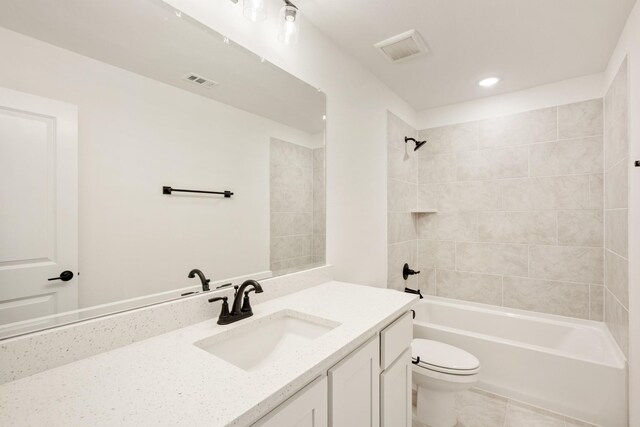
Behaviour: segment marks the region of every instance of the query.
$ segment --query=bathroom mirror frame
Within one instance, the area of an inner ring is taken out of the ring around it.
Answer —
[[[315,126],[316,119],[321,121],[321,142],[318,137],[315,142],[326,148],[325,134],[326,122],[326,96],[322,91],[303,81],[185,14],[176,10],[161,0],[142,0],[129,10],[120,12],[141,13],[140,7],[154,7],[154,19],[162,19],[169,22],[187,22],[196,30],[211,40],[225,44],[236,57],[243,56],[243,61],[250,61],[261,66],[268,75],[269,81],[284,89],[285,95],[274,94],[274,88],[262,88],[263,92],[253,100],[233,98],[233,90],[217,98],[209,96],[213,101],[271,121],[307,131]],[[0,324],[0,340],[146,307],[163,303],[202,295],[203,291],[197,278],[187,279],[188,270],[180,271],[185,280],[176,284],[173,288],[85,307],[80,306],[76,309],[11,323],[7,329],[7,324]],[[54,41],[44,39],[47,33],[47,25],[30,35],[13,26],[5,25],[13,18],[6,15],[0,22],[0,30],[14,32],[21,37],[27,37],[67,50],[72,53],[135,73],[140,77],[176,87],[200,95],[198,87],[188,87],[193,83],[167,82],[161,77],[131,69],[116,61],[108,61],[103,57],[85,54],[82,50],[88,48],[80,43],[76,46],[65,45],[64,37]],[[312,262],[298,266],[281,263],[282,269],[244,272],[220,279],[211,269],[201,268],[210,280],[208,293],[213,295],[228,288],[222,286],[230,284],[238,284],[249,278],[259,280],[325,265],[324,240],[322,244],[322,256],[312,257]],[[287,143],[281,135],[271,135],[268,153],[273,151],[274,144]],[[268,204],[273,204],[273,166],[267,166],[270,172]],[[324,156],[323,151],[321,183],[322,187],[321,202],[324,210],[325,187]],[[260,78],[251,82],[253,86],[245,88],[235,88],[238,93],[246,93],[253,89],[260,89]],[[160,192],[161,187],[173,185],[177,188],[183,188],[179,182],[158,182],[156,187],[151,190]],[[0,90],[5,86],[12,90],[21,90],[21,87],[10,87],[5,83],[11,79],[0,74]],[[272,208],[267,207],[270,217],[267,232],[273,234],[274,225]],[[82,282],[82,249],[80,249],[80,262],[75,280]],[[265,108],[268,94],[274,95],[275,108]],[[292,93],[300,94],[303,100],[285,98]],[[269,235],[270,252],[274,250],[272,240],[280,238]],[[197,188],[196,190],[227,190],[227,188]],[[324,213],[321,218],[322,239],[324,239]],[[183,198],[180,194],[170,195],[162,197]],[[228,198],[222,197],[214,203],[221,204]],[[242,192],[231,197],[243,197]],[[313,217],[313,226],[315,234],[316,223]],[[18,20],[13,19],[17,26],[21,25]],[[303,109],[303,105],[309,106],[308,110]],[[271,259],[269,267],[275,265]],[[82,222],[82,212],[78,213]],[[107,13],[105,20],[111,18]],[[145,69],[142,63],[139,69]],[[83,196],[82,189],[78,197]],[[201,267],[196,264],[189,267]],[[273,160],[265,159],[271,164]],[[38,3],[34,0],[29,3]]]

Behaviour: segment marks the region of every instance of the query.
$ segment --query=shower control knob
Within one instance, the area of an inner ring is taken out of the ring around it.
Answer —
[[[411,269],[407,263],[405,263],[403,269],[403,276],[404,280],[407,280],[409,276],[413,275],[420,274],[420,271],[415,271]]]

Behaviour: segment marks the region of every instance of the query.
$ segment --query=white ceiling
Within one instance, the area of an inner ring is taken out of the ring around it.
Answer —
[[[259,57],[234,43],[224,44],[222,36],[183,15],[179,18],[173,9],[160,0],[1,0],[0,5],[0,25],[7,28],[98,60],[160,81],[311,133],[321,132],[324,128],[325,96],[316,89],[268,62],[261,62]],[[221,85],[209,90],[181,80],[186,73],[194,73],[218,81]]]
[[[418,111],[531,87],[603,71],[614,48],[635,0],[298,0],[299,5],[305,16]],[[391,64],[373,47],[375,43],[411,29],[418,29],[431,51],[428,55],[400,64]],[[486,76],[501,76],[502,82],[490,89],[478,88],[477,81]]]

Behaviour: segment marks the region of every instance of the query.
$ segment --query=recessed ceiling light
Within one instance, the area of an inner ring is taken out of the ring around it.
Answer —
[[[482,87],[489,87],[493,86],[499,82],[501,78],[495,77],[490,77],[483,79],[478,82],[478,85]]]

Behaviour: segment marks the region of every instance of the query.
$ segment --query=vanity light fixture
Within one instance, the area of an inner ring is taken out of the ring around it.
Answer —
[[[500,81],[500,77],[490,77],[482,79],[478,83],[478,85],[482,87],[491,87],[495,85]]]
[[[297,44],[300,29],[299,26],[299,11],[297,7],[288,0],[284,0],[285,6],[280,11],[278,40],[285,45]]]
[[[289,0],[283,0],[285,5],[281,9],[279,15],[279,21],[278,40],[285,45],[292,45],[297,43],[300,30],[300,12],[297,6]],[[267,0],[243,0],[243,13],[246,18],[253,22],[264,21],[267,17]],[[231,0],[232,3],[237,4],[239,0]]]
[[[266,0],[244,0],[243,5],[243,13],[246,18],[253,22],[256,22],[264,20],[267,18]]]

